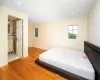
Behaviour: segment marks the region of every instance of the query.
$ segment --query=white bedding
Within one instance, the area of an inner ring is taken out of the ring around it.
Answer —
[[[90,80],[94,80],[95,76],[95,73],[93,68],[89,60],[85,54],[84,52],[72,50],[73,49],[59,48],[54,48],[52,49],[47,51],[41,54],[40,53],[39,60],[54,66],[69,72],[85,78]]]

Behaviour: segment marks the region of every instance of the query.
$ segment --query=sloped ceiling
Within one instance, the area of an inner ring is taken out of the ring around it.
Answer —
[[[95,0],[2,0],[2,4],[10,8],[16,9],[16,10],[21,12],[29,16],[29,23],[36,24],[42,23],[46,23],[50,21],[63,20],[74,18],[85,16],[87,16],[91,9]],[[20,2],[20,4],[17,3]]]

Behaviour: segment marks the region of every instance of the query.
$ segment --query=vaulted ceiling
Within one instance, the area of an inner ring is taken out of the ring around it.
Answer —
[[[1,0],[3,5],[4,5],[10,8],[16,9],[16,10],[21,12],[29,16],[29,23],[35,24],[42,23],[46,23],[50,21],[63,20],[74,18],[85,16],[87,16],[89,13],[92,7],[95,0]]]

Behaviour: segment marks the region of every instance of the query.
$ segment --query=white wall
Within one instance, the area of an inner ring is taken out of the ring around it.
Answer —
[[[23,55],[24,57],[28,56],[28,17],[25,15],[21,14],[21,13],[11,9],[7,8],[3,6],[0,6],[0,66],[3,66],[7,64],[8,62],[8,15],[9,15],[20,18],[21,20],[22,18],[24,22],[23,29]]]
[[[57,22],[53,22],[45,24],[36,25],[30,26],[31,30],[29,31],[33,31],[28,34],[32,36],[30,37],[31,41],[28,43],[33,44],[30,46],[34,45],[32,46],[35,47],[43,49],[49,49],[55,47],[65,47],[74,49],[81,50],[83,51],[84,47],[84,41],[88,40],[87,39],[87,17],[81,17],[81,18],[66,20],[59,21]],[[78,28],[79,34],[78,39],[74,40],[69,40],[68,37],[68,25],[72,25],[73,24],[78,24],[79,27]],[[32,37],[35,35],[33,35],[34,33],[34,29],[35,27],[39,29],[39,37],[37,38]]]
[[[98,46],[100,46],[100,0],[96,0],[96,2],[94,6],[89,15],[88,20],[88,41]]]

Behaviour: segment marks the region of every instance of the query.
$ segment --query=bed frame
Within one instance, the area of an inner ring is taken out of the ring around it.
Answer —
[[[99,47],[95,45],[85,41],[84,44],[84,51],[88,57],[90,61],[91,62],[93,67],[94,67],[95,71],[95,80],[100,80],[100,47]]]
[[[100,47],[97,46],[85,41],[84,44],[84,51],[88,57],[93,66],[95,70],[95,80],[100,80]],[[36,63],[41,66],[51,71],[56,73],[57,74],[62,76],[70,80],[88,80],[84,78],[76,75],[67,71],[61,69],[46,63],[41,61],[38,59],[34,61],[36,62]]]

